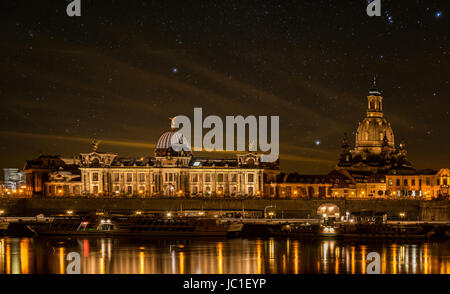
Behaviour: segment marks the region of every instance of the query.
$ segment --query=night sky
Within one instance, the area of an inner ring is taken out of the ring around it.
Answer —
[[[0,5],[1,14],[0,65],[0,167],[23,167],[24,161],[45,154],[70,156],[91,150],[90,141],[95,138],[102,140],[100,150],[116,152],[123,156],[149,156],[159,135],[170,127],[168,117],[183,114],[193,117],[193,107],[202,107],[205,115],[280,115],[281,169],[308,174],[328,173],[337,163],[343,134],[347,133],[353,143],[358,122],[363,119],[367,105],[366,97],[375,75],[379,89],[383,90],[385,116],[394,128],[396,144],[403,140],[407,143],[409,159],[416,168],[433,168],[450,167],[450,83],[450,6],[448,1],[382,1],[382,16],[369,18],[366,13],[367,1],[290,1],[286,0],[274,1],[118,1],[82,0],[82,16],[69,18],[66,14],[67,1],[3,1]]]

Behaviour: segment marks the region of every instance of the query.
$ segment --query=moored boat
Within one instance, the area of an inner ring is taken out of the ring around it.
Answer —
[[[339,230],[338,236],[344,238],[350,238],[373,239],[426,239],[432,237],[435,231],[428,231],[424,230],[422,226],[408,225],[409,226],[403,225],[350,225],[348,226],[342,226]]]
[[[183,237],[224,237],[237,234],[242,230],[243,224],[234,222],[226,222],[213,218],[192,218],[188,217],[172,218],[158,218],[142,216],[110,216],[112,217],[70,218],[56,219],[50,224],[37,228],[38,235],[60,235],[105,236],[136,236],[140,237],[149,236],[168,237],[172,236]]]

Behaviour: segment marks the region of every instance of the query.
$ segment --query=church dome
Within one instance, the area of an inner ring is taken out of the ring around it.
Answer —
[[[394,147],[394,134],[390,124],[384,118],[380,118],[366,117],[359,125],[357,130],[356,137],[356,147],[383,147],[384,138],[386,135],[387,142],[389,147]]]
[[[188,140],[179,132],[172,129],[171,130],[164,132],[158,139],[155,146],[155,156],[185,156],[191,154],[190,147]]]

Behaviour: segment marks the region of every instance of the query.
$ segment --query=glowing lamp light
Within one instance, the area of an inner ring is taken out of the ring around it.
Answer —
[[[171,212],[169,212],[165,215],[167,215],[167,217],[171,217],[172,216]]]
[[[137,215],[141,215],[142,213],[142,211],[136,211],[135,214]]]
[[[0,210],[0,215],[2,215],[6,212],[4,210]]]
[[[66,213],[68,215],[72,215],[73,214],[73,210],[67,210]]]

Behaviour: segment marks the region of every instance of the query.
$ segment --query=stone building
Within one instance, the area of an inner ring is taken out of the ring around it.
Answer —
[[[278,175],[279,163],[265,163],[260,161],[261,155],[256,153],[240,154],[234,159],[216,159],[195,157],[192,152],[182,150],[178,152],[173,149],[174,144],[184,144],[185,140],[179,133],[172,129],[160,135],[155,146],[154,157],[128,158],[122,158],[115,153],[97,151],[98,143],[94,143],[94,151],[87,153],[81,153],[78,166],[80,173],[79,180],[74,173],[62,173],[62,171],[53,171],[46,186],[47,195],[52,196],[64,195],[115,196],[174,197],[262,197],[264,189],[264,183]]]
[[[387,195],[393,198],[428,199],[426,200],[437,199],[448,199],[449,195],[450,169],[444,168],[438,171],[430,170],[409,171],[395,170],[389,172],[386,176]]]
[[[6,196],[20,194],[18,195],[25,193],[25,179],[24,172],[20,170],[17,168],[4,168],[3,171],[3,177],[1,185],[1,194]]]
[[[407,153],[405,143],[400,143],[396,148],[394,137],[394,133],[390,123],[384,118],[383,107],[383,97],[378,89],[374,79],[374,84],[367,97],[368,102],[368,106],[365,117],[362,122],[359,122],[355,137],[355,148],[351,148],[345,135],[342,144],[342,149],[340,159],[336,169],[345,169],[353,173],[385,173],[392,169],[409,169],[413,170],[411,164],[407,158]]]
[[[48,192],[46,189],[48,182],[55,180],[56,184],[61,185],[61,181],[55,177],[51,177],[52,173],[63,171],[68,172],[75,173],[79,172],[78,165],[79,161],[77,159],[65,158],[58,156],[42,155],[33,160],[27,160],[24,167],[26,188],[25,194],[30,197],[43,197],[47,196]],[[55,189],[67,189],[63,187]]]

